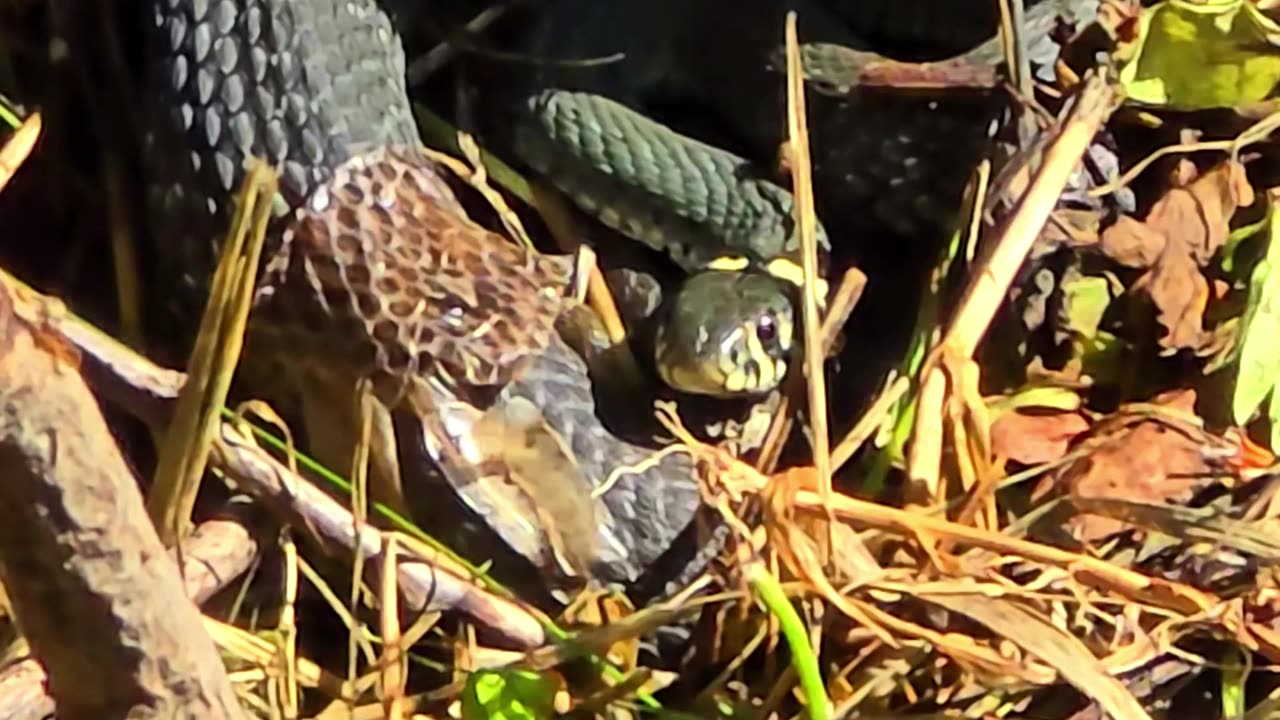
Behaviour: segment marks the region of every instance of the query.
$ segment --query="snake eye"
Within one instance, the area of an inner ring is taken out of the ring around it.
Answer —
[[[776,322],[772,315],[764,315],[758,319],[756,326],[756,335],[763,344],[770,345],[776,342],[778,338],[778,330]]]

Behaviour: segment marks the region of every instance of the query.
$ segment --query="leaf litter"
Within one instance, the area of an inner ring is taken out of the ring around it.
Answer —
[[[923,361],[884,383],[886,398],[907,382],[906,402],[875,402],[847,444],[832,436],[834,477],[805,462],[769,474],[684,430],[675,411],[662,414],[668,428],[697,460],[706,504],[727,531],[727,545],[709,573],[667,602],[640,609],[606,593],[584,594],[563,614],[567,642],[521,654],[485,647],[470,625],[433,629],[432,641],[452,648],[456,681],[421,702],[466,717],[541,718],[571,710],[618,717],[658,711],[661,705],[711,715],[881,717],[918,713],[971,718],[1216,717],[1225,706],[1265,708],[1280,660],[1280,485],[1272,468],[1280,437],[1277,287],[1277,191],[1257,169],[1267,158],[1243,155],[1233,136],[1214,137],[1190,109],[1216,108],[1251,124],[1280,74],[1271,9],[1262,2],[1165,0],[1148,8],[1107,0],[1123,42],[1113,57],[1122,73],[1077,68],[1038,90],[1042,145],[1013,157],[978,203],[976,260],[944,257],[970,285],[964,295],[941,282],[929,289],[942,317],[920,331]],[[529,476],[571,471],[564,445],[534,418],[492,418],[486,454]],[[533,498],[571,566],[590,548],[575,543],[589,519],[578,498]],[[1134,120],[1203,139],[1144,164],[1145,152],[1131,152],[1115,130]],[[671,669],[645,666],[643,646],[656,627],[692,618],[690,651]],[[912,428],[901,456],[869,440],[876,427]],[[860,483],[876,467],[891,467],[887,487],[871,492]],[[517,454],[500,439],[516,429],[526,437]],[[774,589],[794,607],[794,619],[779,611]],[[793,620],[806,624],[798,637],[779,628]],[[1244,656],[1250,672],[1222,670]],[[1116,82],[1128,92],[1127,104],[1115,99]],[[839,402],[816,390],[810,402]],[[1250,138],[1264,152],[1273,140]]]
[[[1066,194],[1051,215],[1091,231],[1063,236],[1061,223],[1043,226],[1059,239],[1031,257],[1047,272],[1045,313],[1032,325],[1018,325],[1026,316],[1007,315],[993,321],[1015,337],[1021,371],[951,358],[938,343],[923,368],[943,367],[941,422],[917,423],[911,442],[938,445],[937,495],[895,508],[893,500],[855,500],[856,473],[843,473],[836,493],[824,500],[816,468],[797,467],[768,477],[672,428],[703,461],[710,496],[735,529],[739,559],[759,556],[797,584],[792,598],[818,616],[830,703],[850,717],[911,709],[962,717],[1201,717],[1175,705],[1180,692],[1213,684],[1215,662],[1235,651],[1252,655],[1255,674],[1276,663],[1280,607],[1272,572],[1279,540],[1266,418],[1249,417],[1280,378],[1280,365],[1258,364],[1262,379],[1243,418],[1229,415],[1236,363],[1210,368],[1205,352],[1240,311],[1250,280],[1222,273],[1223,252],[1241,252],[1231,233],[1256,218],[1259,198],[1270,201],[1251,181],[1248,161],[1230,151],[1175,158],[1162,183],[1146,171],[1145,212],[1081,210],[1078,189]],[[828,563],[821,562],[813,520],[831,514],[843,528]],[[1271,327],[1272,310],[1254,291],[1253,327]],[[1250,697],[1224,680],[1215,689],[1251,706]],[[984,242],[995,242],[1008,223],[985,223]],[[737,632],[743,654],[759,654],[750,632]],[[1078,691],[1067,700],[1048,691],[1066,685]],[[750,519],[762,510],[763,536]],[[925,397],[914,384],[915,412]],[[740,665],[739,677],[760,679]],[[1096,178],[1096,188],[1116,177]]]
[[[1271,569],[1280,558],[1280,500],[1268,470],[1266,419],[1252,418],[1280,376],[1280,365],[1254,361],[1252,394],[1228,413],[1235,362],[1208,372],[1206,357],[1242,304],[1253,308],[1237,342],[1245,358],[1261,357],[1250,336],[1272,319],[1266,278],[1223,274],[1223,250],[1265,189],[1252,186],[1247,158],[1225,149],[1148,165],[1138,187],[1105,187],[1143,159],[1126,155],[1109,128],[1128,107],[1115,100],[1105,70],[1067,74],[1049,94],[1055,120],[1044,124],[1040,149],[1009,162],[1023,173],[1001,174],[988,191],[992,198],[1018,198],[979,220],[976,259],[945,257],[970,283],[962,295],[943,282],[929,288],[942,312],[935,326],[920,328],[924,358],[908,376],[907,402],[878,402],[857,425],[858,442],[841,443],[835,477],[805,463],[769,474],[684,430],[676,408],[661,414],[671,432],[697,461],[705,500],[729,539],[701,588],[664,605],[636,609],[615,598],[581,596],[566,614],[574,643],[527,654],[497,674],[490,670],[466,675],[463,717],[544,717],[563,710],[630,715],[659,699],[704,714],[746,711],[759,716],[870,717],[928,711],[951,717],[1174,717],[1186,687],[1239,693],[1214,682],[1213,664],[1233,652],[1251,654],[1256,673],[1280,661],[1280,598]],[[1126,11],[1144,19],[1136,83],[1163,77],[1165,94],[1182,100],[1187,65],[1170,62],[1156,33],[1183,26],[1148,16],[1183,8],[1169,0],[1155,9]],[[636,636],[679,617],[700,619],[674,675],[646,665]],[[902,457],[867,441],[876,425],[910,428]],[[862,498],[859,477],[888,458],[892,483],[877,495]],[[573,660],[591,655],[616,662],[619,675],[567,672]],[[1009,297],[1036,300],[1035,312],[1001,313]],[[1229,245],[1241,263],[1255,265],[1247,241]],[[832,403],[820,385],[809,387],[809,402]],[[812,221],[800,187],[801,226]],[[803,119],[792,112],[792,133],[804,134]],[[1221,100],[1229,84],[1223,79],[1209,99]],[[1194,118],[1169,116],[1195,133]],[[1007,359],[999,365],[986,362],[994,348]],[[821,411],[813,427],[827,444]],[[811,335],[808,349],[830,344]],[[558,532],[577,526],[560,518]]]

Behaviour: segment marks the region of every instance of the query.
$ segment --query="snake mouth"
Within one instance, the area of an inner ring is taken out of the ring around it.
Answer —
[[[687,393],[726,398],[760,395],[775,389],[786,375],[788,368],[787,358],[791,345],[792,330],[788,320],[783,327],[764,333],[758,321],[741,323],[723,335],[718,343],[705,343],[687,347],[673,347],[661,331],[655,349],[655,358],[660,377],[673,389]]]
[[[746,395],[764,393],[776,387],[786,373],[787,364],[785,358],[786,348],[773,336],[763,338],[759,327],[751,323],[744,323],[722,341],[720,351],[713,360],[718,360],[723,389],[733,395]],[[790,335],[788,331],[785,344],[789,347]]]

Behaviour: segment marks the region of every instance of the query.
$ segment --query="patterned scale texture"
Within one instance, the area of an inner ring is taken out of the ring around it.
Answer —
[[[551,329],[568,275],[567,259],[537,257],[469,222],[430,162],[412,148],[420,143],[405,91],[405,60],[394,25],[378,0],[146,0],[150,88],[145,156],[155,253],[155,296],[173,300],[184,331],[193,330],[249,155],[263,158],[280,172],[280,189],[249,346],[276,345],[262,353],[286,362],[289,373],[310,369],[372,377],[384,401],[392,402],[412,377],[439,370],[467,383],[502,385],[496,403],[519,397],[533,402],[572,448],[586,478],[597,488],[619,464],[640,465],[597,500],[602,537],[601,576],[622,581],[637,579],[690,523],[699,500],[688,457],[677,453],[645,465],[651,450],[621,442],[598,422],[585,366]]]
[[[417,143],[418,137],[404,87],[404,56],[388,17],[374,0],[150,0],[148,22],[152,119],[144,143],[155,242],[159,243],[160,281],[178,280],[177,290],[178,309],[188,318],[192,304],[200,302],[217,257],[217,245],[230,221],[232,198],[242,180],[248,155],[266,159],[282,176],[276,214],[281,220],[352,155],[374,146]]]
[[[566,305],[565,291],[573,276],[573,257],[545,255],[518,245],[470,221],[441,176],[435,163],[419,149],[388,146],[354,157],[338,168],[330,184],[319,187],[296,212],[260,286],[254,314],[257,337],[276,337],[273,354],[323,358],[326,364],[340,357],[355,375],[372,378],[381,401],[394,407],[412,377],[439,371],[455,385],[490,386],[506,384],[531,355],[543,352],[555,330],[555,321]]]

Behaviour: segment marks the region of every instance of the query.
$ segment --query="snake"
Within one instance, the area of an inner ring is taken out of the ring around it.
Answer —
[[[624,441],[598,420],[587,365],[555,331],[572,275],[570,259],[525,249],[468,219],[442,166],[422,149],[405,88],[405,59],[392,11],[375,0],[150,0],[147,4],[149,122],[144,155],[157,259],[187,317],[206,290],[249,158],[260,157],[280,173],[248,351],[288,368],[310,368],[345,380],[368,379],[386,409],[413,407],[420,422],[423,401],[463,425],[444,429],[453,452],[440,448],[440,435],[426,443],[455,491],[513,548],[542,568],[571,565],[575,571],[609,582],[639,583],[694,525],[701,498],[690,458]],[[770,265],[797,252],[789,194],[738,156],[680,135],[600,93],[558,87],[528,94],[518,142],[520,156],[601,221],[669,255],[690,274],[657,341],[657,366],[668,384],[695,392],[729,394],[769,389],[784,377],[794,329],[790,282]],[[540,437],[569,459],[572,472],[548,489],[534,468],[512,500],[509,484],[478,482],[475,465],[496,452],[479,440],[486,423]],[[593,519],[587,530],[564,523],[558,539],[532,521],[529,500],[584,497]],[[619,150],[635,137],[648,141]]]
[[[692,524],[701,499],[688,455],[673,453],[653,459],[653,449],[617,439],[598,419],[587,364],[551,328],[561,301],[546,295],[566,280],[566,262],[528,253],[466,219],[441,167],[423,153],[406,92],[404,56],[389,15],[373,0],[157,0],[148,4],[148,123],[143,156],[156,257],[176,312],[191,318],[207,288],[250,156],[260,158],[279,171],[278,209],[263,252],[266,265],[250,320],[267,342],[247,345],[245,355],[271,359],[290,369],[319,365],[331,374],[372,379],[380,402],[396,408],[414,384],[448,367],[455,388],[429,388],[438,407],[466,397],[465,389],[494,389],[493,406],[534,406],[573,459],[583,488],[558,487],[562,494],[591,498],[595,535],[592,556],[579,572],[611,584],[637,582]],[[509,513],[467,464],[440,459],[453,489],[505,540],[539,567],[556,568],[554,545],[525,515]],[[613,478],[618,468],[635,468]]]
[[[592,0],[557,0],[544,14],[541,28],[522,50],[533,57],[566,60],[620,56],[620,61],[583,67],[540,65],[528,84],[517,83],[512,152],[599,222],[668,256],[685,272],[694,274],[670,305],[669,322],[658,329],[656,366],[668,385],[688,392],[725,396],[770,391],[784,376],[796,323],[788,281],[798,284],[800,254],[792,196],[759,164],[661,124],[641,112],[650,96],[685,97],[721,116],[737,136],[757,140],[763,154],[777,145],[784,118],[766,98],[781,95],[785,65],[778,52],[761,52],[779,44],[784,10],[795,10],[802,22],[801,66],[808,85],[834,98],[850,98],[862,65],[885,60],[837,19],[859,15],[850,2],[742,2],[661,0],[601,4]],[[903,236],[931,235],[949,222],[964,180],[955,171],[969,172],[987,143],[974,117],[912,98],[898,112],[865,112],[861,104],[833,108],[824,116],[838,118],[833,127],[820,127],[822,141],[833,135],[854,150],[820,167],[819,181],[846,190],[845,206],[869,208],[885,226],[898,228]],[[1024,21],[1030,59],[1040,67],[1051,64],[1058,48],[1049,38],[1058,19],[1089,20],[1092,8],[1070,0],[1050,0],[1033,5]],[[1005,50],[997,37],[947,61],[954,68],[985,71],[994,89]],[[698,278],[697,273],[722,261],[725,255],[755,259],[750,279]],[[990,122],[1004,97],[989,91],[977,105],[978,120]],[[902,123],[889,137],[849,123],[878,117],[882,123]],[[821,259],[831,252],[831,239],[819,220],[815,234]],[[726,71],[755,85],[733,84],[730,93],[720,91]]]

